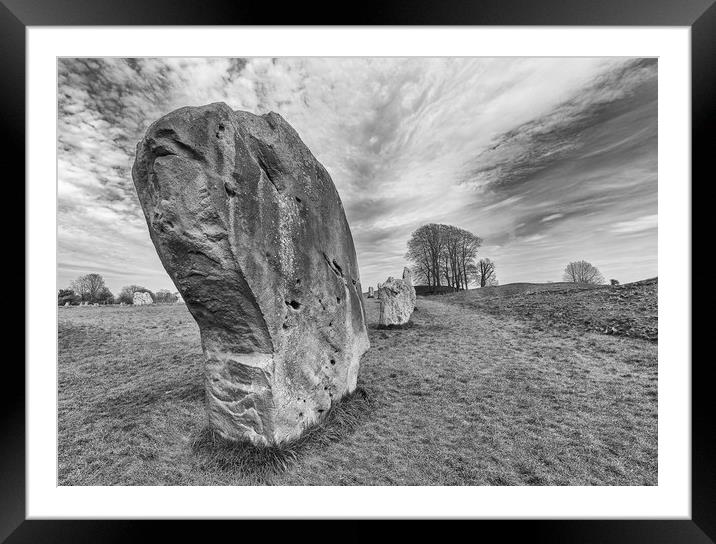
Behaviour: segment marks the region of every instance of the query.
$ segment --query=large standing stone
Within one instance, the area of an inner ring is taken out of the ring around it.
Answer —
[[[142,292],[138,291],[133,293],[133,305],[146,305],[154,303],[151,296],[148,292]]]
[[[210,425],[225,438],[274,445],[294,438],[328,411],[333,403],[356,388],[360,359],[369,346],[358,266],[352,237],[338,193],[327,171],[314,157],[291,126],[276,113],[257,116],[219,103],[201,107],[187,107],[174,111],[151,125],[137,149],[133,178],[153,242],[161,260],[199,326],[206,363],[206,397]]]
[[[407,324],[413,312],[415,305],[415,292],[412,284],[402,279],[396,279],[390,276],[384,283],[380,284],[378,291],[378,298],[380,302],[379,324],[382,326],[401,325]]]

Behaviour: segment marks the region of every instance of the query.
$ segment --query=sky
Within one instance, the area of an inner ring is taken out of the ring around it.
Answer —
[[[57,189],[58,289],[83,274],[99,272],[116,295],[124,285],[139,284],[153,290],[176,290],[155,252],[131,177],[136,145],[152,122],[176,108],[218,102],[257,114],[276,111],[292,125],[315,156],[328,170],[341,197],[354,240],[364,290],[402,272],[408,238],[419,226],[432,222],[452,224],[470,231],[484,239],[477,257],[494,261],[499,283],[560,281],[569,261],[588,260],[605,276],[625,283],[657,276],[657,59],[619,58],[227,58],[59,59],[58,64],[58,185]]]

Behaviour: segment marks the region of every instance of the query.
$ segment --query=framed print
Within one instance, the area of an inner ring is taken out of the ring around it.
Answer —
[[[714,542],[716,531],[709,365],[693,349],[691,294],[699,279],[692,267],[692,192],[711,152],[716,7],[707,1],[564,3],[499,2],[364,6],[352,21],[304,5],[269,14],[242,3],[121,5],[109,2],[5,2],[2,8],[3,106],[11,157],[24,154],[26,215],[26,369],[5,399],[0,537],[8,542],[147,539],[141,520],[412,519],[475,519],[487,530],[517,536],[524,530],[539,541],[632,542]],[[358,541],[373,532],[356,522],[350,535]]]

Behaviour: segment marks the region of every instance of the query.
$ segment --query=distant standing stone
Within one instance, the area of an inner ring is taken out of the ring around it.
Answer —
[[[70,302],[65,302],[64,306],[67,307],[71,306],[70,305]]]
[[[410,289],[411,303],[414,309],[416,301],[416,292],[413,284],[412,277],[412,273],[408,267],[404,267],[402,279]]]
[[[147,292],[140,292],[138,291],[133,294],[133,305],[148,305],[153,303],[151,295]]]
[[[356,389],[360,359],[369,346],[358,266],[353,240],[341,200],[328,172],[311,153],[294,129],[276,112],[258,116],[218,103],[200,107],[186,107],[172,112],[151,125],[138,147],[132,174],[153,243],[164,266],[198,324],[206,361],[206,401],[210,426],[226,439],[276,445],[294,439],[325,415],[335,401]]]
[[[374,298],[374,293],[373,288],[371,285],[368,289],[367,298]]]
[[[401,325],[408,323],[415,307],[415,292],[413,286],[402,279],[396,279],[390,276],[381,286],[378,290],[378,297],[380,304],[379,324],[382,326]]]

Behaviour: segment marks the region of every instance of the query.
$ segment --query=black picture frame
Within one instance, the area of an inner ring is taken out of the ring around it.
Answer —
[[[0,0],[0,98],[4,131],[7,136],[5,157],[24,156],[25,132],[25,32],[27,26],[136,25],[344,25],[482,25],[687,26],[691,28],[692,52],[692,191],[698,187],[699,197],[693,204],[710,200],[705,192],[712,184],[713,124],[716,98],[716,6],[713,0],[496,0],[466,2],[457,0],[367,1],[340,12],[338,3],[292,3],[278,8],[261,3],[244,1],[138,0]],[[668,542],[701,543],[716,542],[716,471],[714,442],[714,403],[711,396],[711,358],[706,355],[692,364],[692,516],[690,520],[577,520],[479,521],[467,531],[485,538],[498,532],[502,540],[517,536],[541,542]],[[23,368],[12,362],[16,368],[5,370],[7,386],[0,397],[2,422],[0,448],[0,542],[127,542],[154,539],[155,528],[147,525],[160,523],[164,541],[176,534],[191,538],[194,531],[206,538],[205,524],[168,523],[141,521],[26,521],[25,516],[25,397]],[[356,541],[374,537],[375,529],[355,521],[349,528],[340,528],[341,538]],[[692,233],[708,232],[703,215],[697,216],[694,209],[692,216]],[[694,316],[692,338],[706,338],[705,326],[710,325]],[[692,268],[692,286],[710,282],[705,269]],[[25,179],[24,164],[18,160],[19,170],[15,179]],[[257,524],[242,524],[242,537]],[[314,530],[299,529],[297,533],[311,534]],[[425,528],[412,524],[425,536]],[[440,528],[442,539],[448,535]]]

